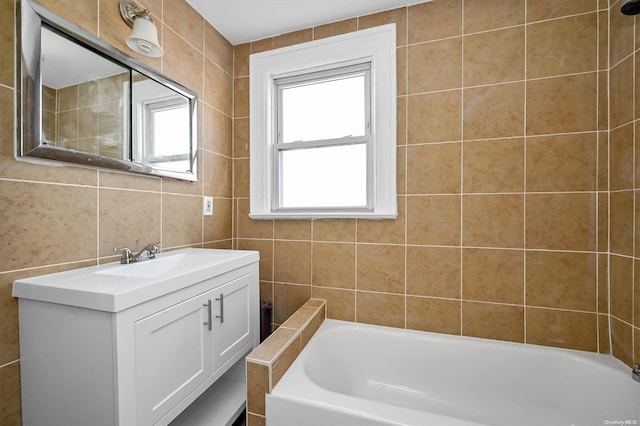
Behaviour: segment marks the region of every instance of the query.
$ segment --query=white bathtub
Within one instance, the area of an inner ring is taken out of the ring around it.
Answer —
[[[469,424],[524,425],[636,425],[640,422],[640,384],[631,379],[631,370],[612,356],[585,352],[396,329],[326,319],[301,354],[266,398],[266,426],[339,425],[460,425]]]

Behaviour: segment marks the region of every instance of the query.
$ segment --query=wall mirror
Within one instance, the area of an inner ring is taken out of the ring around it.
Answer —
[[[18,5],[19,38],[20,45],[18,62],[20,113],[20,125],[16,157],[27,160],[54,160],[80,165],[122,170],[192,181],[196,181],[197,131],[196,117],[197,97],[195,93],[151,69],[92,35],[29,0],[22,0]]]

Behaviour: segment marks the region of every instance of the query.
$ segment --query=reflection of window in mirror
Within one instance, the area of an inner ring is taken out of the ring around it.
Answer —
[[[179,171],[188,171],[190,167],[190,117],[189,104],[184,97],[152,80],[146,79],[139,79],[136,75],[133,85],[133,106],[135,113],[135,117],[133,125],[134,137],[134,160],[166,170]]]
[[[19,160],[38,162],[42,160],[139,173],[196,182],[197,178],[197,96],[194,92],[128,56],[100,39],[47,10],[34,0],[20,1],[18,34],[20,50],[15,52],[18,63],[16,79],[21,89],[16,91],[19,116],[16,141],[16,155]],[[134,91],[138,93],[138,105],[133,99]],[[145,86],[150,90],[136,89]]]
[[[43,106],[42,110],[43,132],[44,141],[48,144],[59,148],[123,160],[128,159],[129,154],[126,148],[126,123],[128,104],[124,87],[128,87],[129,75],[128,70],[48,29],[42,27],[42,48],[41,61],[43,86],[42,95]],[[69,54],[74,58],[74,66],[69,66]]]

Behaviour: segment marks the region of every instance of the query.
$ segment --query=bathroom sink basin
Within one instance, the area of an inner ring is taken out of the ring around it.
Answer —
[[[229,259],[237,255],[234,251],[229,251],[225,253],[219,251],[213,252],[197,252],[189,251],[187,252],[178,252],[158,255],[155,259],[151,259],[144,261],[130,264],[110,265],[105,268],[96,270],[96,274],[122,277],[137,278],[155,278],[173,276],[187,271],[204,267],[212,263],[218,263]]]
[[[259,253],[255,251],[190,248],[158,254],[156,258],[130,264],[110,263],[18,280],[14,283],[13,296],[21,298],[67,305],[110,312],[118,312],[139,304],[191,286],[195,296],[205,281],[209,287],[217,285],[216,277],[241,268],[259,261]]]

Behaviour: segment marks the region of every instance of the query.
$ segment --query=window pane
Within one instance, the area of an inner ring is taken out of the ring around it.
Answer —
[[[188,154],[189,146],[189,132],[184,130],[189,130],[189,109],[187,104],[183,106],[177,106],[166,109],[160,109],[152,111],[153,127],[153,155],[157,157],[162,156]]]
[[[280,202],[280,207],[287,208],[314,207],[322,208],[327,207],[366,207],[367,199],[366,144],[356,144],[352,145],[281,151]]]
[[[355,75],[348,77],[332,80],[318,81],[303,85],[282,89],[282,142],[286,142],[317,140],[339,138],[346,136],[361,136],[365,134],[365,75]]]

